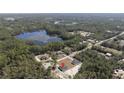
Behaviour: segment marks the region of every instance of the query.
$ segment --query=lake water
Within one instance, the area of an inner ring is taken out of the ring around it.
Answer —
[[[62,39],[58,37],[54,36],[50,36],[48,35],[46,30],[38,30],[40,31],[28,32],[27,32],[17,35],[16,38],[24,40],[28,40],[33,42],[31,43],[38,44],[46,44],[50,42],[58,42],[62,41]]]

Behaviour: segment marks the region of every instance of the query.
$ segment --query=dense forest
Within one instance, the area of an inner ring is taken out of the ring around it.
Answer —
[[[98,79],[107,79],[112,78],[112,74],[114,69],[117,65],[115,61],[110,61],[106,60],[103,56],[98,55],[96,51],[92,50],[88,50],[88,51],[80,53],[80,54],[76,56],[77,59],[82,61],[83,63],[81,68],[79,72],[75,77],[76,78],[84,79],[86,78],[93,79],[91,78]]]

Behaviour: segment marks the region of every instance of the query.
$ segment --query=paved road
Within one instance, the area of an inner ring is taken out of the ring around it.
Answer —
[[[75,55],[87,50],[87,49],[91,49],[93,45],[92,45],[90,42],[86,48],[79,51],[74,52],[69,55],[70,57],[74,57]],[[124,32],[121,32],[121,33],[108,39],[103,40],[95,44],[95,45],[99,45],[102,44],[102,43],[107,41],[110,40],[117,38],[119,36],[123,35],[124,33]]]
[[[68,56],[72,57],[76,56],[75,55],[87,50],[87,49],[91,49],[92,48],[92,44],[90,43],[89,43],[86,48],[79,51],[76,51],[72,53]]]
[[[108,39],[103,40],[95,44],[95,45],[99,45],[102,44],[102,43],[107,41],[110,40],[117,38],[119,36],[123,35],[124,33],[124,32],[121,32],[121,33],[112,37]]]

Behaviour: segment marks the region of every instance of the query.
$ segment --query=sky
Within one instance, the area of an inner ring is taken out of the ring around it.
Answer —
[[[124,13],[124,0],[0,0],[0,13]]]

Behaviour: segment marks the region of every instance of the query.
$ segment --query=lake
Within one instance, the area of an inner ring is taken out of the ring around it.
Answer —
[[[29,32],[25,32],[16,36],[16,38],[24,40],[30,41],[35,44],[40,44],[40,45],[49,43],[50,42],[58,42],[62,41],[62,39],[56,36],[52,36],[48,35],[46,30],[37,30],[39,31]]]

